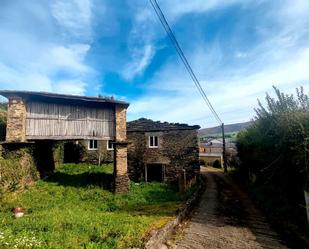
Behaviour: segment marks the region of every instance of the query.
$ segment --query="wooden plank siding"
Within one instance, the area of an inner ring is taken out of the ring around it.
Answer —
[[[26,131],[26,138],[30,140],[33,139],[54,139],[58,140],[77,139],[113,139],[115,134],[115,115],[113,107],[104,107],[100,108],[94,107],[87,107],[80,105],[59,104],[51,103],[37,102],[31,101],[33,102],[27,102]]]

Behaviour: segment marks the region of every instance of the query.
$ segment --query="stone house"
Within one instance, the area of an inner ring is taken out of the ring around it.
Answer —
[[[200,170],[199,161],[197,131],[200,127],[197,125],[192,126],[185,124],[161,122],[156,122],[149,119],[141,118],[141,119],[133,121],[127,123],[128,151],[128,170],[129,178],[134,181],[139,181],[144,179],[146,181],[173,182],[177,182],[179,178],[183,178],[185,182],[189,182],[196,177]]]
[[[98,139],[90,139],[86,140],[80,140],[65,142],[63,148],[63,162],[68,163],[76,163],[85,162],[95,164],[108,163],[112,163],[114,160],[114,140],[110,139],[96,140]]]
[[[114,146],[113,142],[115,141],[111,140],[85,140],[81,142],[85,152],[84,157],[85,155],[84,161],[96,163],[109,163],[113,162],[114,158]]]
[[[222,139],[208,139],[208,141],[202,142],[199,145],[199,152],[200,160],[204,162],[207,165],[213,165],[213,164],[217,159],[220,163],[220,165],[223,165],[223,144]]]
[[[199,147],[199,152],[200,160],[204,162],[206,165],[210,165],[212,166],[217,159],[220,163],[220,165],[223,165],[223,145],[222,138],[210,138],[204,142],[200,142]],[[229,157],[234,156],[236,156],[237,152],[235,143],[231,139],[227,138],[226,137],[225,143],[226,141],[226,152]]]

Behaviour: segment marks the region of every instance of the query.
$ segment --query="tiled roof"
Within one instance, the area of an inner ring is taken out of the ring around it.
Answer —
[[[197,130],[201,127],[199,125],[195,125],[191,126],[187,124],[173,123],[154,121],[150,119],[142,118],[140,118],[140,119],[128,122],[127,123],[127,130],[128,132],[139,131],[158,131],[179,130]]]

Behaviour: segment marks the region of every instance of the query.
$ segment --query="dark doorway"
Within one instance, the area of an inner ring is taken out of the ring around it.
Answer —
[[[64,157],[63,159],[64,163],[79,163],[81,160],[83,153],[83,149],[81,145],[76,143],[77,142],[66,142],[64,145]]]
[[[54,144],[53,141],[39,140],[35,142],[35,146],[34,155],[39,173],[42,178],[50,174],[54,171],[55,167],[54,161],[53,148]]]
[[[146,167],[145,171],[146,177],[146,181],[149,182],[163,182],[164,180],[164,166],[161,164],[147,164]]]

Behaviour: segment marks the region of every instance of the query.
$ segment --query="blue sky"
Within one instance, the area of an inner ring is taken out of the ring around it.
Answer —
[[[148,0],[1,0],[0,15],[0,89],[29,90],[76,94],[95,96],[99,94],[111,96],[131,102],[128,112],[128,120],[144,117],[162,121],[181,122],[209,127],[217,124],[198,93],[159,22]],[[247,121],[255,115],[253,109],[257,104],[257,98],[264,99],[265,92],[270,92],[273,84],[288,93],[293,93],[296,87],[303,85],[308,93],[309,84],[309,0],[303,0],[167,0],[158,0],[176,36],[204,89],[223,121],[229,123]]]

